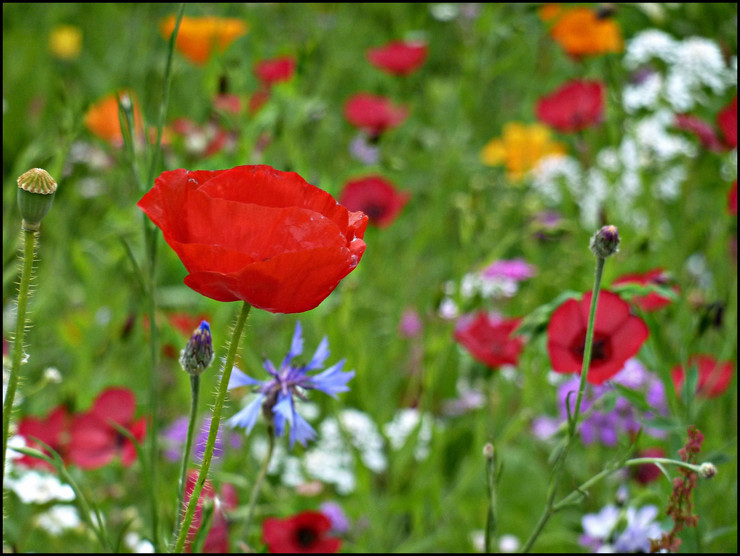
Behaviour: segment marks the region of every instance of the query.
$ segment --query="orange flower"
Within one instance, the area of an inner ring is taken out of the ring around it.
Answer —
[[[248,25],[239,19],[229,18],[221,18],[213,16],[197,17],[190,17],[184,16],[181,21],[175,45],[178,51],[194,64],[201,65],[206,63],[214,51],[223,52],[233,41],[247,33]],[[174,30],[176,18],[172,15],[164,19],[160,25],[160,30],[165,39],[169,39]]]
[[[547,156],[565,154],[565,145],[551,140],[551,134],[549,128],[537,123],[528,125],[517,122],[511,122],[504,125],[502,137],[493,139],[483,147],[480,155],[482,163],[492,166],[504,164],[507,168],[509,180],[519,180],[529,171],[535,167],[539,160]]]
[[[591,9],[580,7],[565,11],[557,20],[551,31],[552,38],[558,42],[569,55],[576,57],[587,55],[596,55],[611,52],[621,52],[623,48],[623,41],[619,25],[612,18],[601,18]]]
[[[546,22],[554,19],[558,17],[562,12],[562,8],[560,4],[556,3],[548,3],[542,5],[538,10],[538,15],[541,20]]]
[[[106,96],[90,107],[87,112],[84,119],[84,124],[89,131],[98,137],[115,146],[119,146],[123,144],[123,135],[121,129],[119,117],[119,110],[116,92]],[[143,121],[134,94],[126,90],[117,92],[123,99],[125,94],[133,101],[134,115],[135,136],[139,136],[142,132],[143,128]]]

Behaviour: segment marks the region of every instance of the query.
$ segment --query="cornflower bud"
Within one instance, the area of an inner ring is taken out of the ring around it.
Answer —
[[[41,221],[50,209],[57,188],[57,184],[47,171],[39,168],[34,168],[21,175],[17,181],[19,187],[17,197],[19,207],[22,218],[22,226],[25,231],[39,231]]]
[[[591,239],[589,247],[597,258],[604,259],[618,251],[618,247],[620,240],[617,228],[612,225],[608,225],[601,228]]]
[[[214,353],[209,323],[206,321],[202,321],[198,328],[194,331],[185,348],[181,351],[180,362],[182,368],[192,376],[198,376],[209,367],[214,358]]]

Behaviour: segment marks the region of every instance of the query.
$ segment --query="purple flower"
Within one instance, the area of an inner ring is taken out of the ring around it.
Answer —
[[[584,533],[579,539],[579,543],[595,552],[600,551],[616,526],[619,518],[619,511],[617,507],[613,505],[607,505],[598,513],[584,515],[582,519],[582,526]]]
[[[380,152],[378,147],[369,142],[367,136],[363,133],[359,133],[352,141],[350,145],[350,155],[354,158],[367,165],[373,165],[378,163],[380,156]]]
[[[164,454],[166,459],[173,462],[180,461],[187,436],[188,418],[184,416],[178,418],[162,431],[163,443],[165,447]],[[211,418],[207,417],[202,420],[201,426],[195,436],[194,441],[194,459],[199,462],[202,460],[210,427]],[[220,459],[223,453],[224,440],[221,427],[218,429],[214,451],[214,459]],[[228,442],[231,447],[238,448],[241,446],[241,436],[232,433],[228,435]]]
[[[334,502],[328,501],[320,504],[320,511],[331,521],[331,531],[337,534],[345,534],[349,532],[350,528],[350,522],[340,505]]]
[[[304,391],[316,389],[336,398],[336,394],[348,391],[347,382],[356,375],[354,371],[343,372],[344,359],[320,373],[308,376],[307,372],[322,368],[329,355],[328,340],[324,337],[309,363],[304,365],[292,365],[292,360],[303,353],[303,342],[300,323],[296,321],[296,326],[290,349],[278,369],[266,358],[262,365],[272,378],[266,381],[258,381],[234,367],[228,387],[230,389],[242,386],[254,386],[257,397],[226,422],[231,426],[245,428],[248,434],[255,424],[261,407],[265,416],[270,419],[277,435],[282,437],[286,421],[290,424],[290,446],[293,447],[296,440],[304,446],[316,436],[315,429],[296,412],[294,395],[301,399],[306,399]]]
[[[403,311],[399,325],[399,330],[402,335],[407,338],[411,338],[417,336],[422,331],[423,325],[418,313],[414,309],[408,308]]]
[[[535,275],[536,271],[535,267],[527,263],[522,259],[518,258],[516,259],[495,261],[481,271],[482,278],[493,279],[498,278],[503,279],[507,279],[515,281],[522,281]]]
[[[623,553],[635,553],[637,552],[646,553],[650,552],[650,539],[658,539],[663,532],[659,524],[654,521],[658,514],[658,510],[656,506],[648,505],[638,510],[632,507],[627,508],[626,517],[627,521],[627,525],[625,529],[615,540],[615,546],[616,552]]]

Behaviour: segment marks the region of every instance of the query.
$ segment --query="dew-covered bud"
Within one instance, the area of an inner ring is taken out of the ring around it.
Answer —
[[[700,465],[700,473],[699,471],[701,477],[707,479],[712,478],[716,475],[717,471],[716,467],[710,462],[705,462]]]
[[[180,361],[182,368],[192,376],[198,376],[209,367],[214,358],[214,353],[209,323],[203,320],[194,332],[186,346],[181,352]]]
[[[34,168],[21,175],[17,181],[19,187],[17,196],[22,222],[23,229],[29,231],[39,231],[41,221],[50,209],[58,185],[46,170]]]
[[[618,247],[620,240],[617,228],[611,224],[600,229],[591,239],[589,247],[597,258],[604,259],[618,251]]]

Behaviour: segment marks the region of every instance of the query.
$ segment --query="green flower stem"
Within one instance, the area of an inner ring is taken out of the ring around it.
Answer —
[[[174,551],[178,553],[183,552],[185,540],[191,524],[200,495],[206,480],[212,459],[221,418],[221,414],[226,396],[230,377],[238,348],[239,341],[251,308],[250,304],[244,302],[235,326],[225,362],[215,403],[201,468],[181,524]]]
[[[569,425],[568,434],[565,445],[559,454],[554,466],[548,490],[546,505],[538,521],[532,534],[523,547],[521,552],[528,552],[551,517],[555,513],[554,504],[556,489],[562,475],[564,464],[572,445],[577,432],[577,427],[580,414],[580,408],[585,388],[587,375],[590,364],[597,305],[605,258],[597,257],[593,292],[592,296],[587,330],[584,345],[583,362],[575,407],[572,415],[569,415]]]
[[[243,537],[246,539],[253,517],[259,492],[260,492],[262,484],[266,476],[267,472],[272,456],[275,444],[275,433],[274,428],[271,423],[268,428],[268,439],[269,441],[267,453],[254,484],[249,503],[247,516],[244,527],[244,533]]]
[[[488,508],[485,535],[485,553],[491,553],[496,529],[496,522],[495,518],[496,502],[495,468],[494,461],[494,448],[492,444],[487,444],[484,450],[484,456],[486,460],[487,485],[489,504]]]
[[[181,521],[180,519],[184,495],[184,490],[186,483],[187,469],[190,461],[190,457],[197,413],[200,385],[200,375],[190,375],[191,391],[191,405],[185,447],[182,456],[182,462],[180,475],[178,483],[178,496],[177,501],[175,526],[173,532],[173,538],[177,538]]]
[[[20,375],[20,369],[23,358],[23,345],[28,301],[30,294],[30,283],[32,274],[34,255],[39,232],[23,229],[23,258],[17,305],[17,315],[13,357],[11,371],[8,381],[7,391],[3,407],[3,455],[2,459],[3,469],[3,484],[5,475],[5,464],[12,409]]]

